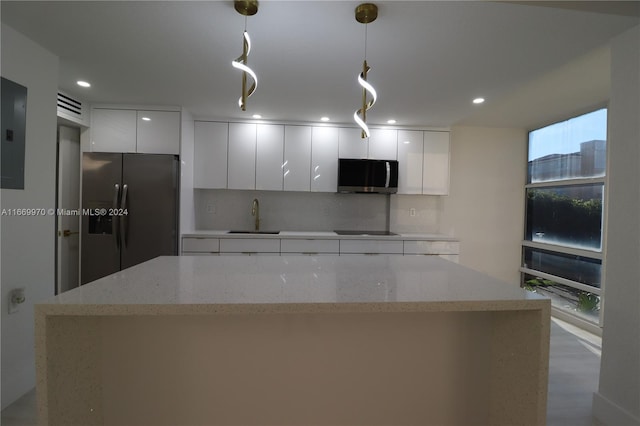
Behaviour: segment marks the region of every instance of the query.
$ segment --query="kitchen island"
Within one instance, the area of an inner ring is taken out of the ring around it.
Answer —
[[[96,281],[36,305],[36,359],[38,410],[41,424],[56,425],[298,425],[447,424],[470,425],[545,424],[548,367],[550,300],[437,257],[383,256],[196,256],[160,257]]]

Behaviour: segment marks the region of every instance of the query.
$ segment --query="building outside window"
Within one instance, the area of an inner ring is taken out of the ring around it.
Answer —
[[[554,307],[597,324],[600,324],[600,308],[602,304],[602,279],[605,181],[606,169],[607,109],[602,109],[529,132],[528,161],[528,179],[525,187],[526,205],[525,236],[522,249],[522,287],[549,296]]]

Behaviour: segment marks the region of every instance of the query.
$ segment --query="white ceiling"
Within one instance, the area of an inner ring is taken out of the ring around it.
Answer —
[[[246,119],[258,112],[267,120],[313,122],[328,114],[333,122],[350,123],[362,96],[356,81],[364,57],[365,25],[355,22],[354,11],[359,1],[266,1],[261,1],[258,13],[246,20],[253,44],[249,64],[259,75],[259,87],[249,100],[246,113],[236,106],[240,90],[240,74],[229,62],[241,54],[245,18],[234,10],[232,1],[149,1],[63,2],[1,1],[1,20],[60,57],[60,89],[89,102],[184,106],[196,116],[223,119]],[[538,5],[475,1],[378,1],[379,18],[368,26],[367,59],[372,69],[368,78],[378,91],[379,101],[368,113],[369,124],[382,124],[394,117],[400,126],[448,126],[456,124],[528,127],[606,100],[609,84],[607,43],[612,37],[639,23],[637,2],[601,2],[571,2],[571,9]],[[74,82],[84,78],[94,85],[89,89],[80,89]],[[484,105],[476,106],[470,101],[479,95],[488,99]],[[574,9],[593,9],[595,3],[601,4],[597,12]]]

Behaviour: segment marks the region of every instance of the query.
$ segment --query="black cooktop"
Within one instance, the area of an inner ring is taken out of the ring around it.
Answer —
[[[377,236],[384,235],[398,235],[398,234],[388,231],[380,231],[360,230],[335,230],[334,232],[339,235],[373,235]]]

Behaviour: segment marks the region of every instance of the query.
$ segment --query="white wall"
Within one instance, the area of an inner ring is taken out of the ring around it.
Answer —
[[[640,193],[639,189],[640,177],[640,81],[640,26],[612,39],[611,56],[611,70],[612,86],[609,111],[608,170],[608,215],[604,294],[603,342],[599,389],[594,396],[594,415],[606,425],[640,425]]]
[[[35,385],[33,304],[54,295],[55,216],[46,215],[34,217],[1,216],[1,311],[2,319],[1,356],[1,404],[4,408]],[[58,58],[2,23],[1,36],[1,75],[27,88],[25,175],[25,190],[1,189],[1,209],[26,208],[55,208],[56,157],[56,105],[58,74]],[[25,287],[26,302],[20,306],[20,312],[8,315],[8,291],[18,287]]]
[[[521,260],[521,244],[524,232],[524,188],[526,176],[526,158],[527,132],[523,129],[470,127],[453,127],[451,134],[451,179],[449,196],[443,197],[440,232],[460,238],[460,264],[464,265],[518,286],[520,281],[519,267]]]
[[[195,230],[194,187],[193,189],[194,175],[194,123],[192,115],[182,107],[181,116],[181,137],[180,160],[181,173],[180,186],[180,233],[189,232]]]

